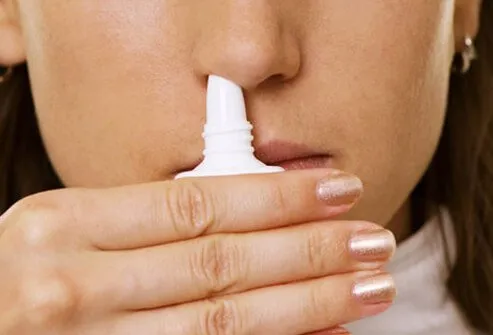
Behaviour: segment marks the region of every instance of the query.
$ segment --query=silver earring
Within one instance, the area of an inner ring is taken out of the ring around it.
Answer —
[[[13,67],[7,67],[0,75],[0,84],[4,83],[5,82],[12,76],[13,72]]]
[[[470,70],[472,63],[477,57],[477,53],[473,39],[469,36],[464,37],[464,49],[459,53],[455,56],[453,68],[455,72],[462,74],[466,74]]]

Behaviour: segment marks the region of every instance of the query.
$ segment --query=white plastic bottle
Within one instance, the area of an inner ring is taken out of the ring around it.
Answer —
[[[241,88],[231,81],[214,75],[208,77],[206,123],[204,127],[203,137],[205,142],[204,159],[194,170],[178,174],[176,178],[192,177],[247,174],[281,172],[283,168],[275,166],[268,166],[254,156],[254,149],[252,145],[252,126],[247,119],[243,92]]]

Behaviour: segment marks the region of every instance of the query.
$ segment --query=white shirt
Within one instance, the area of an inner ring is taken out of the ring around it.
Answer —
[[[476,333],[468,327],[459,310],[448,294],[446,287],[446,282],[449,272],[446,265],[444,257],[447,245],[451,253],[452,260],[455,260],[455,248],[452,227],[449,216],[444,211],[443,218],[448,244],[444,244],[440,230],[438,217],[428,222],[414,235],[407,240],[400,244],[393,259],[388,266],[388,271],[393,274],[397,290],[397,296],[392,307],[382,314],[350,324],[346,327],[355,335],[471,335]]]

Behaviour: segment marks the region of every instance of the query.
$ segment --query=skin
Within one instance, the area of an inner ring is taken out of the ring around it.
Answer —
[[[244,87],[250,121],[254,124],[255,146],[278,140],[301,143],[319,152],[335,154],[332,167],[358,176],[366,186],[364,195],[350,213],[348,207],[318,216],[316,220],[346,220],[338,232],[346,237],[353,224],[375,229],[374,223],[392,229],[399,239],[407,235],[409,223],[408,197],[429,164],[438,142],[445,115],[448,77],[453,53],[461,50],[464,36],[474,36],[477,30],[480,0],[415,0],[411,1],[321,0],[305,1],[289,0],[223,1],[145,0],[70,1],[64,0],[0,0],[0,41],[0,64],[11,65],[27,61],[40,129],[53,165],[67,187],[104,188],[172,179],[175,173],[188,167],[200,158],[203,144],[200,136],[204,120],[206,79],[209,74],[221,75]],[[123,188],[108,192],[127,194],[105,198],[97,191],[42,195],[16,207],[4,219],[4,227],[11,231],[10,249],[17,235],[25,248],[32,250],[32,235],[39,227],[30,222],[44,212],[35,210],[32,216],[19,214],[61,202],[52,221],[58,221],[55,231],[70,233],[59,224],[70,206],[80,206],[79,214],[85,211],[116,225],[121,223],[113,218],[122,210],[134,218],[146,211],[128,213],[117,200],[144,201],[127,195],[135,189]],[[299,334],[331,327],[372,313],[365,311],[342,316],[313,329],[300,327]],[[230,189],[240,188],[246,178],[250,186],[263,187],[264,176],[226,178]],[[261,194],[254,192],[236,208],[244,215],[257,211]],[[115,211],[100,214],[90,199],[98,198]],[[290,215],[283,224],[313,221],[306,212],[303,216]],[[50,237],[48,245],[59,247],[60,243]],[[149,240],[144,237],[138,247],[148,247]],[[297,278],[314,276],[314,272],[297,274]],[[342,273],[343,266],[323,274]],[[289,173],[293,180],[304,180],[296,173]],[[272,176],[280,185],[289,181]],[[156,243],[169,243],[177,240],[171,238]],[[352,267],[350,271],[363,271],[361,267]],[[372,267],[377,270],[387,259]],[[17,224],[29,230],[13,229]],[[243,230],[259,230],[257,225]],[[108,226],[107,235],[116,231]],[[204,190],[213,187],[204,182]],[[88,219],[75,215],[80,222]]]
[[[250,120],[255,126],[255,145],[277,140],[301,143],[319,152],[336,154],[333,167],[359,175],[365,185],[365,196],[351,216],[387,225],[402,206],[426,168],[436,147],[443,122],[449,70],[455,44],[466,34],[475,35],[479,0],[440,1],[366,1],[322,0],[301,4],[297,1],[211,1],[153,0],[71,1],[3,0],[4,24],[2,40],[13,41],[2,48],[4,64],[27,59],[41,131],[52,162],[66,186],[103,187],[168,179],[200,158],[203,145],[201,134],[204,118],[205,78],[211,73],[227,77],[245,88]]]

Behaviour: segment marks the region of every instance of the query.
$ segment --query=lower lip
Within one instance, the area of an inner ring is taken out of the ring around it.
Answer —
[[[309,157],[291,160],[278,163],[277,165],[280,166],[286,170],[300,170],[307,169],[326,168],[330,168],[332,164],[332,160],[330,156],[316,156],[312,157]]]

